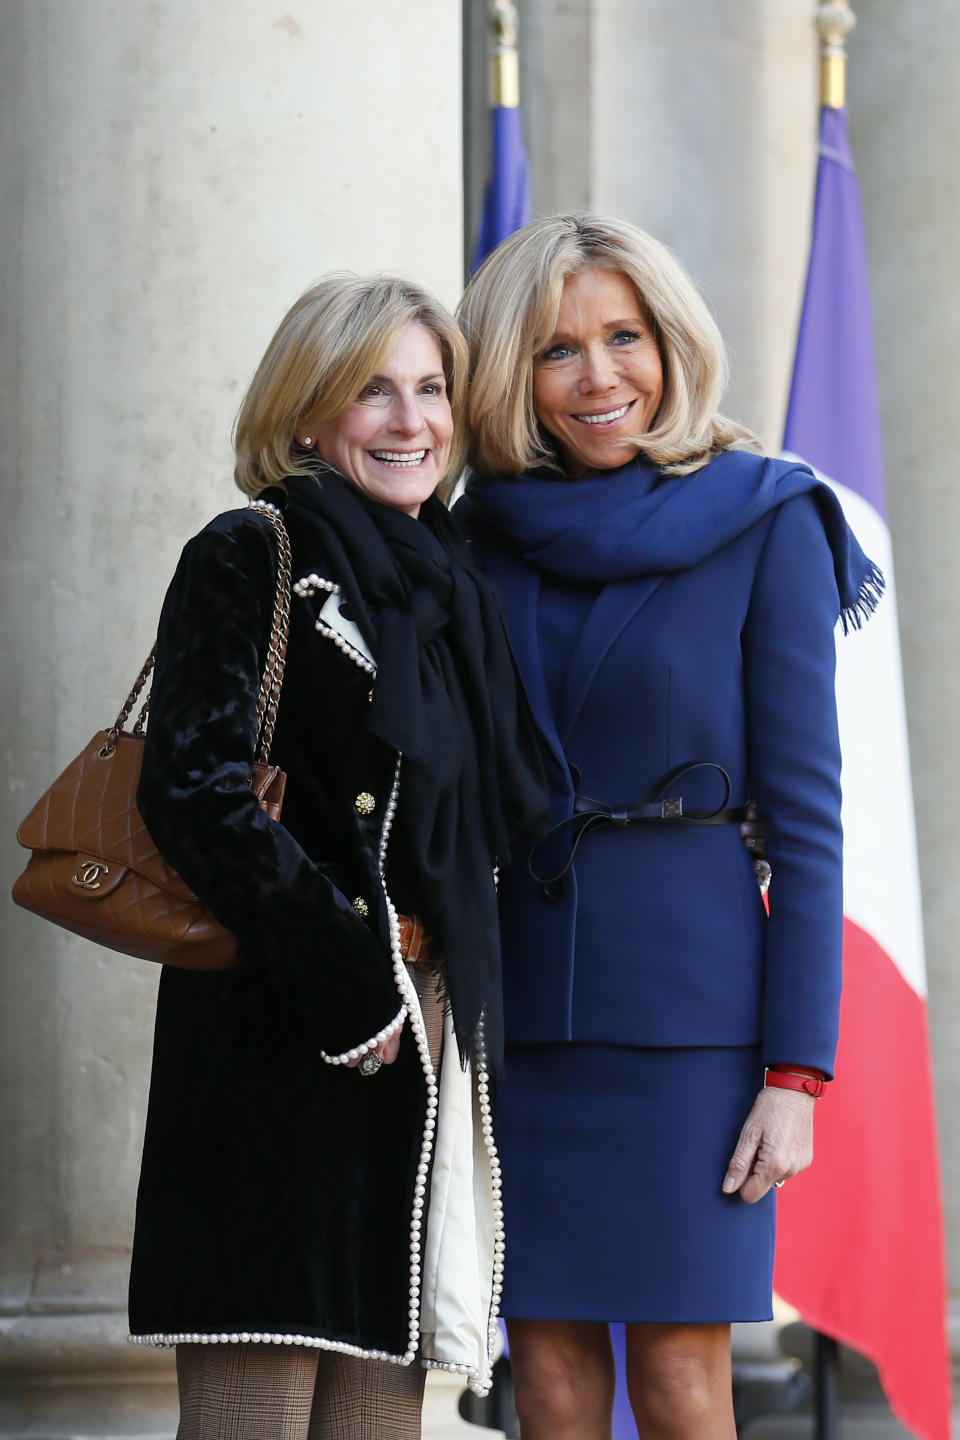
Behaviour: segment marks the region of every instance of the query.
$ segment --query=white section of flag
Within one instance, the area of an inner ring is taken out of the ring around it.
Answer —
[[[843,762],[844,913],[878,942],[916,993],[926,997],[921,898],[891,543],[888,528],[876,510],[859,494],[821,472],[814,472],[837,493],[846,517],[864,551],[884,573],[887,588],[875,614],[860,631],[837,635],[837,702]],[[785,458],[803,460],[786,452]]]

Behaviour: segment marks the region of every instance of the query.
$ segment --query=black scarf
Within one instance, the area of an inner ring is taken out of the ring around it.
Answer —
[[[376,686],[365,720],[371,732],[402,755],[401,800],[412,863],[435,936],[461,1057],[478,1054],[480,1018],[488,1063],[499,1069],[503,1043],[499,930],[491,867],[509,858],[511,838],[529,838],[546,820],[547,795],[538,733],[515,666],[499,605],[487,581],[476,571],[454,521],[442,503],[433,497],[420,508],[419,520],[372,500],[326,467],[313,478],[289,477],[285,483],[291,506],[305,509],[322,526],[335,579],[377,664]]]

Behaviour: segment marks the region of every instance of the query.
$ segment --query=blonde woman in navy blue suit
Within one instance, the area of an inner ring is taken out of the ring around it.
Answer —
[[[730,1380],[730,1322],[770,1317],[776,1188],[812,1161],[814,1104],[833,1065],[840,988],[841,902],[840,759],[834,698],[835,622],[859,624],[874,606],[883,581],[848,531],[834,495],[804,467],[760,456],[753,436],[718,412],[726,372],[721,338],[695,287],[666,249],[632,226],[595,216],[542,219],[506,240],[471,281],[459,314],[471,347],[472,476],[460,508],[483,564],[505,593],[512,641],[549,754],[554,825],[547,836],[500,877],[508,1052],[501,1108],[508,1249],[504,1298],[524,1440],[603,1440],[610,1435],[613,1370],[607,1321],[627,1321],[628,1387],[644,1440],[735,1440]],[[753,793],[766,819],[773,877],[768,918],[737,826]]]

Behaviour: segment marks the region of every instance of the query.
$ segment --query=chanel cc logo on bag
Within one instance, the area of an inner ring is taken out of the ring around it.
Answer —
[[[72,885],[85,890],[92,891],[100,889],[100,876],[109,874],[109,866],[103,862],[93,861],[82,862],[80,871],[72,877]]]

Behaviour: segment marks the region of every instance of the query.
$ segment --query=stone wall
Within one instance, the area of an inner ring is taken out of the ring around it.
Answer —
[[[162,594],[183,542],[213,514],[240,502],[231,480],[230,428],[243,390],[283,310],[313,279],[332,268],[399,269],[455,301],[461,280],[460,14],[449,0],[354,5],[256,0],[167,0],[161,5],[111,0],[4,0],[0,76],[6,121],[0,146],[0,304],[5,342],[0,359],[3,730],[7,771],[0,828],[7,885],[21,865],[14,827],[36,796],[95,730],[112,721],[151,643]],[[0,1216],[0,1435],[170,1435],[170,1356],[126,1346],[125,1289],[158,971],[58,932],[4,902],[0,991]]]

